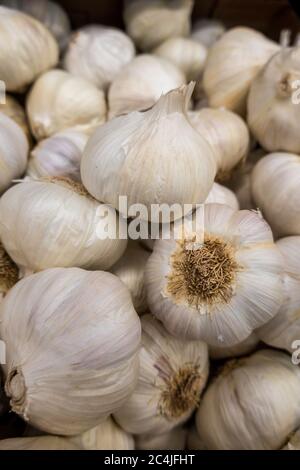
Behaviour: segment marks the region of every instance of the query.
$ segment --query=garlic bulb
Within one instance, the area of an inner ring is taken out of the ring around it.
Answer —
[[[300,428],[295,432],[293,433],[288,442],[284,447],[282,450],[300,450]]]
[[[11,186],[13,180],[22,176],[25,171],[27,163],[28,146],[28,142],[24,133],[20,127],[10,118],[0,112],[0,163],[1,167],[0,178],[0,193],[2,193]]]
[[[157,56],[167,59],[175,65],[181,70],[182,70],[188,80],[198,79],[204,67],[207,55],[207,50],[202,44],[189,38],[174,37],[167,40],[157,47],[153,52]]]
[[[19,271],[18,267],[9,256],[6,252],[1,242],[0,243],[0,299],[2,299],[7,293],[17,282],[19,278]]]
[[[21,128],[26,135],[27,138],[30,146],[31,143],[31,136],[27,119],[25,112],[23,108],[16,99],[6,93],[5,104],[0,104],[0,112],[4,114],[16,122]]]
[[[257,328],[268,321],[278,312],[283,297],[281,281],[282,266],[280,254],[274,243],[271,230],[259,213],[247,211],[235,211],[228,206],[217,204],[207,204],[199,207],[195,214],[194,224],[184,224],[184,233],[178,230],[177,239],[163,240],[156,241],[153,252],[146,265],[145,280],[149,307],[153,314],[162,321],[169,332],[177,337],[184,339],[202,340],[213,346],[232,346],[244,340]]]
[[[69,19],[66,13],[58,3],[47,0],[1,0],[1,3],[10,8],[16,9],[34,17],[46,26],[57,40],[62,49],[66,44],[71,28]]]
[[[177,427],[163,434],[145,434],[137,435],[135,441],[137,451],[138,450],[185,450],[186,430],[182,427]]]
[[[105,122],[106,118],[106,108],[105,97],[103,91],[97,89],[94,85],[79,77],[76,77],[62,70],[52,70],[42,75],[34,84],[29,94],[27,101],[27,112],[32,132],[36,139],[39,140],[46,138],[64,129],[73,127],[80,131],[86,131],[90,132],[97,126]]]
[[[253,352],[256,348],[259,342],[259,338],[254,331],[250,336],[241,342],[233,346],[229,347],[223,347],[209,346],[209,354],[210,358],[216,360],[225,358],[236,357],[246,355]]]
[[[300,47],[283,49],[272,58],[252,83],[249,95],[248,104],[248,122],[251,130],[263,148],[271,152],[276,151],[283,151],[295,153],[300,153],[300,139],[299,130],[300,110],[299,103],[293,101],[293,96],[296,92],[295,85],[300,79]]]
[[[129,292],[118,278],[109,273],[99,271],[91,272],[76,268],[54,268],[30,276],[20,281],[10,290],[0,307],[0,337],[6,343],[7,355],[7,364],[3,366],[6,377],[5,389],[13,411],[20,415],[32,425],[46,432],[61,435],[75,435],[90,429],[106,419],[111,413],[119,408],[134,390],[138,373],[138,352],[140,340],[140,321],[133,307]]]
[[[109,417],[102,423],[78,436],[69,438],[72,443],[81,449],[86,450],[134,450],[134,441],[133,437],[122,429]]]
[[[149,51],[171,37],[186,36],[190,33],[190,19],[193,6],[193,0],[125,0],[124,19],[127,31],[129,35],[140,49],[144,51]]]
[[[48,176],[63,176],[68,177],[76,181],[80,181],[80,163],[83,151],[88,139],[88,135],[73,129],[68,129],[39,142],[37,146],[32,150],[27,169],[27,175],[36,178]]]
[[[220,181],[228,179],[233,169],[245,159],[248,153],[250,140],[248,128],[242,119],[234,113],[225,109],[215,109],[205,108],[198,111],[189,112],[189,119],[194,127],[209,143],[214,148],[217,158],[217,162],[218,172],[217,177]]]
[[[185,83],[185,79],[184,75],[176,66],[162,58],[147,54],[138,55],[129,65],[127,65],[111,84],[108,95],[109,113],[110,118],[134,111],[138,111],[147,109],[154,105],[162,95],[180,86]]]
[[[285,153],[273,153],[266,156],[259,161],[254,168],[251,178],[251,182],[252,196],[255,203],[262,211],[264,216],[271,226],[277,236],[300,235],[300,158],[298,155]]]
[[[125,33],[118,29],[95,25],[88,25],[75,32],[71,38],[64,59],[64,68],[74,75],[82,77],[102,89],[106,89],[111,82],[120,72],[124,66],[131,62],[135,54],[135,48],[131,40]]]
[[[247,97],[251,83],[264,65],[270,58],[274,54],[279,50],[280,46],[273,42],[257,31],[244,27],[239,27],[229,30],[210,48],[204,73],[203,82],[204,88],[209,100],[210,107],[223,107],[241,114],[245,114]]]
[[[214,183],[211,190],[208,195],[207,200],[206,198],[205,204],[214,203],[220,204],[224,204],[229,206],[234,210],[239,210],[239,203],[234,193],[228,188],[217,183]]]
[[[109,207],[101,205],[87,194],[82,185],[67,178],[54,177],[42,179],[38,181],[31,180],[22,182],[9,190],[3,195],[0,201],[0,237],[6,250],[11,257],[20,267],[29,268],[36,271],[53,267],[84,267],[92,269],[108,269],[120,258],[126,248],[127,240],[123,239],[112,239],[106,236],[106,224],[114,224],[116,216],[115,211]],[[125,221],[119,220],[122,225],[127,226]]]
[[[161,97],[151,110],[143,113],[135,112],[117,118],[98,128],[88,142],[81,161],[81,174],[82,182],[89,192],[97,199],[110,204],[122,212],[123,208],[119,206],[119,195],[127,196],[128,207],[136,203],[142,204],[146,207],[148,214],[142,214],[141,219],[151,219],[151,205],[165,203],[171,205],[175,203],[181,205],[203,202],[212,186],[215,174],[215,155],[209,145],[196,131],[189,122],[186,112],[193,85],[189,85],[172,91]]]
[[[262,350],[247,358],[235,361],[229,362],[219,376],[208,386],[196,415],[196,423],[199,437],[210,450],[218,449],[227,450],[273,450],[280,449],[286,441],[289,434],[299,427],[300,419],[300,397],[299,393],[300,375],[300,369],[292,364],[289,356],[277,351]]]
[[[284,237],[276,243],[283,257],[285,271],[284,278],[284,301],[279,311],[275,317],[263,327],[257,330],[258,336],[266,343],[277,348],[284,349],[291,353],[295,352],[297,356],[296,348],[300,348],[300,236]]]
[[[111,268],[111,272],[120,278],[122,282],[126,285],[130,292],[132,297],[132,301],[135,309],[138,313],[145,313],[147,309],[146,291],[144,281],[144,274],[146,263],[150,255],[149,251],[147,251],[137,242],[130,241],[124,254],[115,265]]]
[[[134,392],[123,406],[114,415],[118,423],[128,432],[136,434],[161,434],[170,430],[189,418],[197,406],[208,376],[208,360],[207,345],[201,341],[194,342],[186,341],[184,342],[169,335],[160,322],[150,315],[145,315],[141,318],[142,328],[142,344],[140,354],[140,366],[138,382]]]
[[[198,41],[206,47],[209,48],[225,33],[225,26],[220,22],[216,20],[212,19],[200,19],[193,25],[192,30],[191,36],[193,40]]]
[[[251,174],[253,169],[255,165],[265,154],[264,149],[258,148],[249,153],[247,158],[232,174],[230,179],[227,184],[233,192],[234,191],[235,195],[238,200],[241,209],[248,209],[246,210],[256,209],[255,205],[253,201],[251,187]]]
[[[58,47],[57,43],[50,32],[38,21],[33,18],[18,11],[0,6],[0,75],[1,79],[5,84],[7,91],[21,91],[28,85],[35,80],[38,75],[50,68],[55,66],[58,60]]]
[[[0,450],[11,450],[15,451],[34,450],[78,450],[80,449],[70,442],[65,438],[56,436],[52,436],[47,436],[28,437],[18,438],[12,438],[0,440]]]

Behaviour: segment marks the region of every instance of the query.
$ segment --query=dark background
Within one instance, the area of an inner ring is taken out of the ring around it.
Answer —
[[[286,28],[290,28],[294,35],[300,31],[300,20],[291,5],[300,10],[300,0],[294,0],[195,0],[195,5],[193,13],[193,18],[207,17],[220,19],[229,27],[240,25],[247,25],[263,32],[274,39],[279,39],[279,30]],[[95,22],[114,26],[123,27],[122,11],[123,5],[123,0],[57,0],[68,12],[71,18],[73,29],[88,23]]]

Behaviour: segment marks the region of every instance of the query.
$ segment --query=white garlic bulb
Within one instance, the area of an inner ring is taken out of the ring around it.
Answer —
[[[38,180],[31,180],[22,182],[9,190],[3,195],[0,201],[0,237],[6,250],[11,257],[20,267],[27,268],[37,271],[51,267],[70,267],[75,266],[93,269],[108,269],[122,256],[127,244],[127,239],[113,239],[105,235],[106,225],[115,223],[116,213],[110,207],[101,205],[86,192],[82,185],[67,178],[59,177],[49,178]],[[119,223],[126,227],[126,221],[120,219]]]
[[[1,167],[0,178],[0,193],[2,193],[11,186],[13,180],[22,176],[25,171],[27,163],[27,156],[29,148],[27,139],[24,133],[18,124],[17,124],[10,118],[0,112],[0,163]]]
[[[21,91],[28,85],[36,79],[36,77],[48,69],[55,66],[58,60],[58,47],[57,43],[50,32],[40,22],[29,16],[21,12],[0,6],[0,76],[8,91]]]
[[[295,352],[298,358],[296,349],[300,347],[300,235],[283,238],[276,243],[283,257],[285,271],[284,276],[284,301],[277,315],[269,322],[257,331],[258,336],[267,344],[277,348],[284,349],[291,353]]]
[[[190,19],[193,6],[193,0],[125,0],[124,19],[127,32],[141,50],[148,51],[152,49],[171,37],[186,36],[190,33]]]
[[[172,91],[160,98],[153,108],[146,112],[135,112],[116,118],[97,129],[88,142],[81,161],[81,174],[82,182],[89,192],[97,199],[110,204],[122,212],[119,202],[119,195],[127,197],[128,207],[136,203],[142,204],[146,207],[148,214],[142,214],[141,219],[151,219],[151,204],[179,204],[182,208],[183,204],[194,204],[205,200],[212,186],[216,170],[214,153],[210,146],[197,132],[190,123],[187,117],[187,106],[194,85],[190,85]]]
[[[220,204],[224,204],[229,206],[234,210],[239,210],[239,203],[233,191],[232,191],[228,188],[217,183],[214,183],[210,192],[205,202],[205,204],[215,203]]]
[[[48,176],[63,176],[68,177],[76,181],[80,181],[80,163],[84,148],[88,140],[88,135],[73,129],[67,129],[39,142],[35,148],[31,151],[27,171],[27,175],[36,178]]]
[[[103,91],[97,89],[94,85],[83,79],[72,75],[65,71],[56,69],[45,73],[34,84],[28,96],[26,108],[32,132],[37,140],[41,140],[67,128],[75,128],[80,131],[86,131],[90,132],[100,124],[104,123],[106,119],[106,106],[105,97]]]
[[[248,122],[252,132],[263,148],[270,152],[279,151],[285,151],[300,154],[300,137],[299,133],[300,107],[298,102],[294,102],[293,97],[296,92],[295,84],[300,80],[300,47],[293,48],[284,48],[271,59],[252,83],[248,100]]]
[[[110,414],[121,406],[134,390],[138,373],[138,353],[140,341],[140,322],[132,304],[129,291],[116,276],[102,271],[91,272],[76,268],[53,268],[30,276],[18,282],[9,292],[0,306],[0,337],[6,343],[7,357],[7,364],[3,366],[6,378],[5,389],[10,401],[12,409],[32,425],[46,432],[61,435],[76,435],[90,429],[106,419]]]
[[[142,329],[142,344],[140,354],[140,365],[138,382],[134,392],[123,406],[114,415],[118,423],[128,432],[135,434],[160,434],[168,431],[187,420],[192,414],[199,402],[201,393],[206,383],[209,368],[207,346],[204,342],[181,341],[169,335],[160,322],[150,315],[145,315],[141,317]]]
[[[241,114],[245,114],[247,97],[251,83],[264,65],[270,58],[274,54],[279,50],[280,46],[273,42],[257,31],[244,27],[237,27],[228,31],[213,45],[209,51],[203,78],[203,83],[205,91],[209,99],[209,103],[211,107],[223,107]]]
[[[210,358],[215,360],[220,359],[226,358],[243,356],[253,352],[256,348],[259,342],[258,335],[253,331],[250,336],[241,342],[233,346],[229,347],[223,347],[209,346],[209,354]]]
[[[212,19],[200,19],[193,25],[192,30],[191,36],[194,40],[198,41],[206,47],[209,48],[225,33],[225,27],[220,21]]]
[[[78,450],[80,449],[66,438],[55,436],[48,436],[27,437],[17,438],[12,438],[0,440],[0,450],[26,451],[35,450],[61,450],[63,451],[68,450]]]
[[[58,3],[52,1],[46,0],[2,0],[1,3],[10,8],[16,9],[34,17],[46,26],[57,40],[62,49],[66,44],[71,28],[69,19],[66,13]]]
[[[298,155],[285,153],[272,153],[261,159],[255,166],[251,176],[251,185],[252,195],[255,205],[259,208],[277,236],[300,235],[300,158]]]
[[[265,151],[260,148],[254,150],[249,153],[247,158],[232,174],[230,179],[227,184],[233,192],[234,191],[235,195],[238,200],[241,209],[245,209],[249,210],[256,209],[255,205],[253,201],[251,187],[251,175],[254,167],[257,162],[265,155]]]
[[[16,284],[19,278],[19,269],[18,267],[9,256],[5,250],[1,242],[0,243],[0,300],[2,300],[10,289]]]
[[[184,233],[178,230],[177,239],[157,240],[146,267],[145,278],[149,308],[153,314],[162,321],[169,332],[182,339],[200,339],[213,346],[231,346],[244,340],[257,328],[272,318],[279,310],[283,297],[281,281],[282,266],[280,254],[274,243],[271,230],[259,213],[248,211],[235,211],[227,205],[213,204],[206,204],[199,207],[194,215],[195,219],[193,224],[184,224]]]
[[[74,32],[70,40],[64,59],[64,65],[65,69],[75,76],[79,76],[89,81],[99,88],[106,89],[108,86],[121,71],[124,66],[131,62],[135,54],[135,48],[130,38],[122,31],[115,28],[111,28],[97,25],[88,25]]]
[[[191,80],[198,79],[203,71],[207,55],[207,50],[202,44],[189,38],[174,37],[166,40],[153,51],[153,54],[168,60],[178,67],[185,75],[188,81]]]
[[[26,135],[27,138],[30,146],[31,143],[31,136],[27,119],[25,112],[23,108],[16,99],[6,93],[5,99],[5,103],[3,104],[0,103],[0,112],[4,114],[16,122],[21,128]]]
[[[284,446],[282,450],[300,450],[300,427],[296,432],[292,433],[291,437],[289,438],[288,443]]]
[[[204,108],[198,111],[191,111],[188,115],[191,122],[195,128],[210,144],[214,148],[217,158],[217,164],[218,170],[217,177],[220,181],[228,179],[233,169],[243,161],[247,156],[249,148],[249,143],[250,139],[248,129],[244,121],[236,114],[225,109],[216,109]]]
[[[144,278],[145,266],[150,255],[149,251],[145,250],[137,241],[130,241],[124,254],[115,265],[111,268],[111,272],[120,278],[122,282],[126,285],[130,292],[135,310],[140,314],[145,313],[147,309],[146,289],[145,288]]]
[[[128,65],[121,72],[112,83],[108,92],[109,114],[110,118],[134,111],[139,111],[147,109],[154,105],[162,95],[180,86],[186,82],[184,75],[176,66],[162,58],[147,54],[143,54],[138,56]]]
[[[78,436],[69,438],[69,441],[81,449],[86,450],[134,450],[134,441],[133,437],[118,426],[110,416],[102,423]]]
[[[226,365],[224,369],[208,387],[203,397],[196,415],[196,423],[199,437],[210,450],[218,449],[223,450],[273,450],[280,449],[284,444],[290,433],[299,427],[300,419],[300,396],[299,392],[300,376],[300,369],[293,365],[289,356],[279,351],[262,350],[247,358],[230,362]]]
[[[138,450],[185,450],[186,431],[183,427],[179,426],[165,433],[161,434],[145,434],[137,435],[135,441],[137,451]]]

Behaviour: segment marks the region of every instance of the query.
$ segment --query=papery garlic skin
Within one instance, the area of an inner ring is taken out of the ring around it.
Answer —
[[[145,267],[150,255],[149,251],[145,250],[138,242],[129,241],[128,246],[124,254],[111,269],[111,272],[120,278],[122,282],[126,285],[130,292],[135,310],[140,314],[144,313],[148,310],[144,277]]]
[[[80,183],[76,183],[66,178],[48,178],[40,181],[29,180],[16,185],[4,194],[0,201],[0,237],[6,250],[11,257],[20,267],[27,268],[37,271],[53,267],[70,267],[75,266],[93,269],[108,269],[122,256],[127,244],[127,239],[110,238],[105,235],[106,225],[115,223],[116,212],[109,207],[100,204],[88,195]],[[125,231],[126,221],[120,219],[120,223]]]
[[[236,114],[225,109],[216,109],[204,108],[198,111],[190,111],[188,115],[191,122],[194,127],[200,135],[206,139],[214,149],[217,157],[217,164],[218,170],[217,177],[219,181],[227,180],[235,167],[240,164],[246,158],[248,153],[250,140],[248,128],[243,120]]]
[[[157,47],[152,53],[168,60],[178,67],[185,75],[188,81],[198,79],[204,67],[207,56],[207,49],[200,43],[189,38],[174,37],[167,40]]]
[[[20,10],[27,14],[32,16],[45,25],[51,32],[57,40],[61,48],[65,47],[71,28],[70,22],[66,13],[58,3],[47,0],[2,0],[1,3],[10,8]]]
[[[182,427],[176,427],[170,431],[163,434],[145,434],[137,435],[135,439],[136,450],[185,450],[186,434],[186,430]]]
[[[239,203],[233,191],[232,191],[228,188],[220,184],[216,183],[214,183],[211,190],[208,195],[207,200],[206,198],[205,204],[209,204],[213,203],[220,204],[224,204],[229,206],[234,210],[239,210]]]
[[[265,151],[261,147],[250,152],[247,158],[232,174],[230,179],[227,183],[228,187],[233,191],[239,203],[241,209],[246,209],[248,210],[257,209],[254,202],[252,197],[251,184],[251,174],[256,163],[265,155]]]
[[[110,86],[108,94],[109,112],[109,117],[111,118],[134,111],[139,111],[147,109],[154,105],[162,95],[180,86],[186,82],[184,74],[174,65],[162,58],[147,54],[142,54],[133,59],[131,63],[126,66],[115,79]]]
[[[5,389],[10,401],[12,409],[32,425],[46,432],[59,435],[76,435],[90,429],[103,421],[123,404],[134,390],[138,374],[138,353],[140,341],[140,321],[133,307],[129,292],[118,278],[109,273],[98,271],[93,272],[75,268],[54,268],[32,275],[22,280],[10,290],[0,307],[0,337],[6,344],[7,364],[3,366],[6,378]]]
[[[69,441],[78,447],[83,450],[134,450],[135,446],[133,437],[118,426],[110,416],[102,423],[78,436],[69,438]]]
[[[251,83],[264,65],[270,58],[274,54],[279,50],[280,46],[268,39],[260,33],[252,29],[244,27],[237,27],[228,31],[213,45],[209,51],[203,78],[204,89],[209,99],[210,106],[215,108],[223,107],[243,115],[245,114],[247,97]]]
[[[251,177],[251,185],[252,197],[256,206],[261,210],[276,236],[280,237],[292,235],[300,235],[300,158],[298,155],[286,153],[272,153],[261,159],[254,167]]]
[[[216,170],[214,153],[207,142],[200,136],[190,123],[186,114],[187,105],[192,91],[192,86],[184,86],[161,97],[154,107],[145,113],[134,112],[117,118],[98,128],[88,142],[81,161],[81,174],[82,182],[89,192],[97,199],[110,204],[122,212],[123,208],[119,206],[119,196],[127,196],[127,205],[142,204],[146,207],[148,214],[142,214],[141,219],[151,219],[151,208],[153,204],[179,204],[181,209],[186,204],[194,204],[205,200],[212,186]]]
[[[161,323],[150,315],[145,315],[141,318],[142,330],[142,344],[140,354],[140,365],[138,382],[134,392],[123,406],[114,415],[118,423],[128,432],[135,434],[161,434],[169,431],[185,421],[190,417],[197,405],[202,391],[206,383],[209,365],[208,360],[207,345],[202,342],[184,342],[169,335]]]
[[[30,16],[26,15],[21,12],[0,6],[0,75],[1,79],[5,84],[7,91],[13,91],[17,92],[21,91],[38,77],[42,73],[48,69],[55,66],[58,61],[58,46],[56,41],[52,35],[44,25]],[[13,44],[13,55],[11,46]]]
[[[259,338],[255,331],[250,336],[241,342],[231,347],[219,347],[209,346],[209,355],[211,359],[215,360],[233,357],[237,357],[250,354],[255,350],[259,342]]]
[[[88,135],[72,129],[68,129],[39,142],[35,148],[31,151],[27,171],[27,175],[36,178],[48,176],[63,176],[68,177],[76,181],[80,181],[80,163],[84,148],[88,140]]]
[[[63,451],[68,450],[78,450],[80,449],[70,442],[66,438],[55,436],[39,436],[35,437],[30,437],[12,438],[0,440],[0,450],[12,450],[16,451],[33,450],[59,450]]]
[[[168,38],[180,36],[187,36],[190,31],[190,19],[193,6],[193,0],[173,0],[169,1],[163,0],[126,0],[124,11],[124,19],[127,32],[134,41],[138,48],[144,51],[148,51],[156,47]]]
[[[300,336],[300,236],[292,236],[278,240],[276,244],[282,255],[285,269],[284,278],[284,301],[277,315],[269,322],[261,328],[256,331],[259,338],[269,345],[277,348],[286,350],[292,354],[295,353],[295,361],[299,360]]]
[[[218,40],[220,39],[225,32],[225,26],[220,22],[216,20],[212,19],[200,19],[193,25],[192,30],[191,36],[193,40],[198,41],[206,47],[209,48]]]
[[[257,328],[268,321],[278,312],[283,298],[281,276],[283,268],[280,254],[273,241],[271,229],[259,213],[248,211],[235,211],[227,205],[213,204],[207,204],[199,207],[194,216],[194,225],[185,222],[183,236],[179,226],[177,230],[177,239],[156,241],[153,252],[146,265],[145,278],[148,302],[151,312],[162,322],[170,333],[181,339],[202,340],[213,346],[224,347],[232,346],[244,340]]]
[[[196,423],[199,437],[210,450],[273,450],[280,449],[284,444],[289,434],[299,427],[300,417],[300,399],[299,395],[300,369],[293,365],[289,356],[281,352],[269,350],[262,350],[246,358],[228,363],[216,379],[207,388],[196,415]]]
[[[98,89],[92,84],[82,78],[74,76],[65,71],[56,69],[45,73],[34,84],[28,96],[26,107],[29,120],[32,132],[37,140],[44,139],[60,131],[70,128],[75,128],[79,131],[84,132],[92,132],[99,125],[104,123],[106,119],[106,106],[105,97],[103,91]]]
[[[5,99],[5,103],[3,104],[0,103],[0,112],[4,114],[16,122],[21,128],[26,135],[27,138],[30,146],[31,143],[31,136],[27,119],[25,112],[23,108],[16,99],[6,93]]]
[[[300,47],[293,48],[284,48],[271,59],[252,83],[248,100],[248,120],[249,126],[254,135],[264,149],[271,152],[280,151],[295,153],[300,154],[300,140],[299,129],[300,111],[299,100],[296,95],[297,83],[300,79]]]
[[[27,163],[27,156],[29,148],[27,139],[24,133],[18,124],[17,124],[10,118],[0,112],[0,163],[1,167],[0,178],[0,193],[2,193],[13,184],[12,181],[17,178],[21,177],[25,171]]]
[[[106,89],[114,79],[121,71],[123,67],[130,63],[135,54],[135,48],[130,38],[122,31],[115,28],[111,28],[97,25],[88,25],[74,32],[70,40],[64,59],[64,68],[72,74],[83,78],[89,81],[101,89]]]

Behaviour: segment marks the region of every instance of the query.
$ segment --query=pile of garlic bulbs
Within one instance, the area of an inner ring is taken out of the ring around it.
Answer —
[[[242,24],[229,29],[217,19],[199,18],[192,23],[193,0],[124,0],[124,31],[106,23],[73,25],[64,10],[55,1],[2,0],[0,8],[0,450],[230,450],[241,449],[292,450],[300,448],[300,148],[300,46],[290,46],[288,33],[281,44]]]

